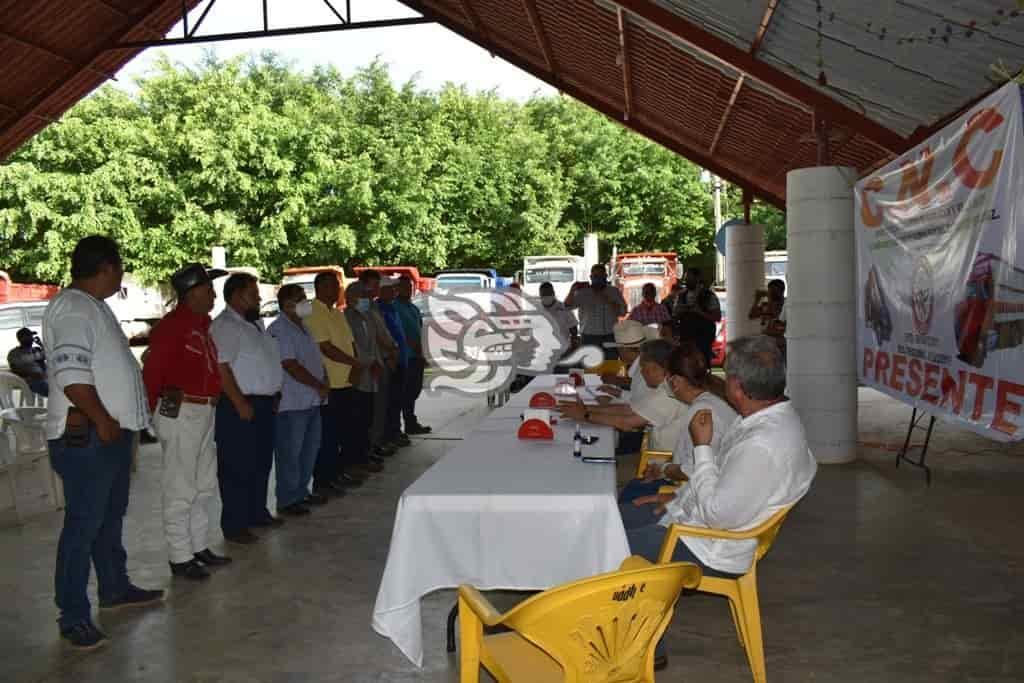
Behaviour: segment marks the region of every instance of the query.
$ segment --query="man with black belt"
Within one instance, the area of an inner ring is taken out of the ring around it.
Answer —
[[[225,400],[218,401],[215,439],[217,444],[218,476],[223,507],[221,525],[227,541],[245,544],[256,542],[259,538],[250,531],[251,527],[272,527],[282,525],[284,520],[273,517],[267,509],[268,481],[272,465],[276,403],[281,389],[283,373],[278,345],[275,339],[265,332],[259,319],[260,296],[256,277],[245,273],[230,275],[224,286],[225,309],[212,323],[211,332],[217,348],[219,367]]]
[[[128,508],[133,434],[149,424],[144,387],[137,363],[117,319],[104,300],[120,290],[123,270],[117,244],[108,238],[96,235],[78,241],[71,258],[71,284],[49,302],[42,321],[42,339],[48,360],[49,398],[46,427],[51,465],[62,480],[66,499],[64,523],[57,550],[55,578],[56,604],[60,611],[58,623],[62,638],[77,649],[93,649],[104,644],[107,636],[93,624],[87,590],[91,564],[95,566],[101,610],[155,603],[163,598],[163,591],[138,589],[128,578],[122,534],[123,518]]]
[[[156,409],[155,426],[163,451],[163,518],[172,575],[199,581],[210,577],[205,567],[229,564],[232,559],[214,554],[208,545],[208,503],[216,489],[215,407],[221,391],[221,380],[217,365],[217,351],[210,333],[210,313],[216,300],[211,275],[201,264],[190,264],[173,274],[171,283],[177,295],[177,305],[152,332],[143,372],[150,409]]]

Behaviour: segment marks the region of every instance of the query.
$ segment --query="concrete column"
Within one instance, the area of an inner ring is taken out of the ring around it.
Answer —
[[[855,261],[853,184],[856,178],[855,169],[844,167],[823,166],[790,171],[787,176],[787,336],[788,393],[802,419],[811,450],[820,463],[841,463],[855,460],[857,451],[857,383],[856,370]]]
[[[760,320],[748,320],[748,313],[754,299],[755,290],[765,287],[764,270],[764,226],[730,221],[726,230],[726,254],[725,258],[727,291],[727,339],[735,339],[760,333]]]

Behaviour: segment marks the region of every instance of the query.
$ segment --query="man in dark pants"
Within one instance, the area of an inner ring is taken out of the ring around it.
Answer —
[[[322,272],[314,279],[315,295],[310,314],[304,321],[314,341],[318,345],[328,377],[329,390],[328,403],[321,408],[321,443],[314,470],[313,491],[322,496],[340,497],[344,495],[346,487],[356,487],[363,483],[362,478],[341,470],[341,431],[350,427],[350,417],[348,413],[349,395],[355,391],[351,383],[359,373],[359,362],[355,355],[351,330],[344,314],[336,306],[340,285],[334,272]]]
[[[416,305],[412,303],[413,284],[409,275],[404,275],[399,279],[398,296],[394,303],[402,323],[403,331],[410,348],[410,360],[404,376],[402,391],[402,416],[405,435],[420,435],[430,433],[431,427],[420,424],[415,413],[415,405],[422,391],[424,378],[425,360],[422,345],[422,314]]]
[[[370,293],[362,283],[354,282],[346,290],[346,309],[344,314],[353,335],[355,354],[360,362],[360,370],[353,382],[354,391],[350,393],[347,414],[348,418],[340,432],[342,454],[345,471],[364,477],[370,472],[379,472],[382,467],[370,460],[370,451],[372,447],[371,430],[374,414],[374,403],[377,389],[384,376],[384,360],[378,341],[377,328],[371,309]]]
[[[701,278],[700,268],[692,267],[686,270],[685,287],[677,298],[672,316],[676,322],[680,341],[693,341],[699,350],[704,354],[709,367],[711,363],[713,342],[715,337],[717,324],[722,319],[720,303],[713,291],[705,285]]]
[[[259,318],[260,297],[256,278],[243,272],[230,275],[224,286],[225,309],[213,322],[210,329],[216,345],[225,400],[218,401],[216,418],[216,435],[218,466],[218,478],[223,506],[221,524],[225,539],[231,542],[249,544],[258,540],[250,528],[279,526],[284,521],[273,517],[267,508],[268,482],[273,460],[275,411],[283,377],[279,349],[276,340],[265,332]]]
[[[409,371],[412,358],[411,348],[405,335],[403,323],[395,303],[399,283],[397,279],[385,278],[381,282],[377,307],[397,348],[398,355],[396,365],[391,369],[386,396],[384,431],[384,438],[386,442],[398,448],[410,445],[410,440],[401,430],[401,419],[405,398],[404,392],[406,376]]]
[[[72,284],[56,295],[47,306],[42,323],[43,344],[47,353],[50,393],[46,429],[52,467],[62,480],[66,502],[64,524],[58,545],[55,575],[56,604],[60,611],[58,622],[62,638],[78,649],[91,649],[103,645],[107,638],[93,623],[87,591],[91,562],[95,566],[101,610],[152,603],[163,599],[162,590],[143,590],[130,583],[126,568],[127,554],[122,541],[122,526],[128,503],[133,432],[143,430],[150,421],[140,370],[118,321],[104,300],[120,290],[123,270],[117,244],[105,237],[91,236],[79,241],[72,255]]]

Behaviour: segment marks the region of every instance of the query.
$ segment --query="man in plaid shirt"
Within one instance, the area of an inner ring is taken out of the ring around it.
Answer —
[[[642,301],[630,313],[628,318],[646,325],[658,325],[671,319],[670,313],[665,305],[656,301],[657,295],[657,287],[652,283],[646,283],[642,289]]]

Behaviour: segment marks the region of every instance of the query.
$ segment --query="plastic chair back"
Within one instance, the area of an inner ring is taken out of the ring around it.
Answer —
[[[505,615],[503,623],[545,651],[567,671],[576,671],[576,680],[590,683],[644,680],[653,649],[670,620],[681,589],[697,587],[701,577],[700,569],[691,563],[675,563],[602,575],[551,589],[524,602]]]
[[[616,359],[612,360],[606,360],[593,367],[585,368],[585,374],[608,375],[618,375],[623,373],[624,366],[621,360]]]
[[[35,396],[24,379],[11,372],[0,372],[0,409],[9,409],[35,405]]]

